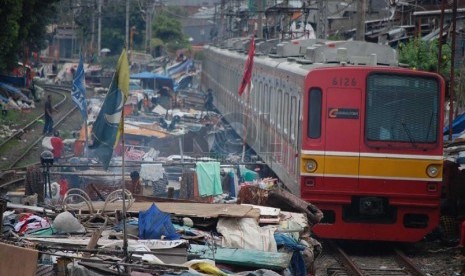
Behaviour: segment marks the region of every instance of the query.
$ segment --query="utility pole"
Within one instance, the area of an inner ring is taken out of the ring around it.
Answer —
[[[455,90],[454,92],[455,86],[455,76],[454,78],[456,43],[456,35],[457,13],[457,0],[453,0],[452,15],[452,22],[451,47],[451,52],[450,83],[449,90],[450,94],[449,121],[449,141],[452,141],[452,133],[453,135],[452,123],[454,119],[454,110]]]
[[[220,20],[219,37],[220,41],[223,40],[224,40],[224,14],[225,4],[225,0],[221,0],[220,15]]]
[[[365,32],[366,32],[365,28],[366,10],[367,12],[366,4],[366,0],[358,0],[357,5],[357,13],[358,21],[356,35],[356,40],[363,41],[365,41]]]
[[[318,17],[317,26],[316,37],[320,39],[326,39],[327,29],[328,16],[327,15],[327,0],[318,0],[317,4],[318,12],[319,10]]]
[[[258,38],[262,39],[263,37],[263,21],[262,23],[263,17],[263,13],[264,9],[263,0],[258,0],[257,3],[257,18],[258,16],[257,32]]]
[[[98,9],[97,7],[98,13],[98,33],[97,46],[98,56],[102,55],[101,54],[100,52],[101,48],[101,29],[102,9],[102,0],[98,0]]]
[[[129,7],[130,5],[129,0],[126,0],[126,17],[125,34],[125,46],[129,51]]]
[[[91,51],[90,55],[91,57],[94,53],[95,47],[95,9],[93,9],[91,21],[91,30],[92,34],[91,34],[90,53]]]
[[[156,5],[155,0],[154,0],[151,2],[151,6],[149,7],[148,20],[148,36],[147,45],[150,53],[152,53],[151,43],[152,35],[152,23],[155,10]]]

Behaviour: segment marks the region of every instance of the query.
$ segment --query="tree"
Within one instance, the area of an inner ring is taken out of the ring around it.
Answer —
[[[118,56],[125,45],[126,25],[125,19],[126,17],[126,1],[108,1],[107,5],[103,6],[102,13],[102,43],[101,41],[102,48],[109,48],[113,54],[117,54]],[[144,27],[144,22],[140,15],[140,10],[139,10],[136,2],[130,1],[129,27],[135,26],[136,30],[136,34],[134,37],[134,49],[144,49],[143,35],[136,35],[146,28]]]
[[[438,62],[439,44],[437,39],[430,42],[423,40],[419,38],[414,39],[409,41],[405,44],[399,44],[399,62],[406,64],[411,68],[433,72],[437,72],[438,66]],[[442,44],[442,57],[441,66],[439,73],[446,77],[450,76],[449,75],[451,62],[451,47],[447,44]]]
[[[45,48],[46,44],[46,27],[51,21],[55,12],[54,4],[60,0],[2,0],[0,4],[0,70],[10,69],[15,66],[19,58],[29,58],[24,54],[30,54],[31,51],[37,51]]]
[[[0,3],[0,69],[2,71],[8,67],[11,67],[17,60],[16,44],[18,40],[20,26],[19,24],[22,14],[22,1],[16,0],[5,0]]]
[[[190,44],[189,43],[186,36],[182,33],[182,26],[180,22],[174,18],[174,15],[180,14],[179,8],[175,7],[171,7],[168,9],[163,11],[156,15],[155,19],[152,25],[153,34],[155,38],[161,39],[168,49],[168,50],[172,52],[184,48],[188,48]]]

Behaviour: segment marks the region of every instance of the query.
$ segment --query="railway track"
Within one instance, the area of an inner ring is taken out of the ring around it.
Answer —
[[[0,161],[0,170],[11,170],[16,168],[19,166],[25,166],[39,162],[39,158],[42,148],[40,144],[44,136],[42,135],[43,121],[43,104],[37,107],[40,111],[40,115],[37,116],[20,128],[10,136],[0,141],[0,151],[2,157]],[[76,111],[76,107],[70,98],[70,87],[61,87],[59,86],[43,85],[44,91],[56,94],[54,107],[57,108],[58,112],[54,117],[54,129],[58,127],[66,121]]]
[[[423,272],[399,249],[390,244],[366,244],[361,242],[355,243],[344,243],[333,241],[326,241],[326,249],[321,257],[317,261],[317,265],[324,262],[329,265],[326,268],[325,275],[332,276],[406,276],[423,276],[428,275]]]

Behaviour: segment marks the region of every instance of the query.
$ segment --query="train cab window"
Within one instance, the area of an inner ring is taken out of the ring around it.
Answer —
[[[437,142],[437,136],[439,124],[440,92],[438,79],[431,77],[378,73],[368,75],[367,81],[366,96],[366,115],[365,134],[368,145],[373,142],[379,147],[381,143],[389,142],[389,145],[406,145],[415,147],[419,145],[433,144]]]
[[[313,88],[309,90],[308,105],[308,129],[307,134],[309,138],[316,139],[321,137],[321,131],[322,109],[322,93],[321,89],[317,88]]]

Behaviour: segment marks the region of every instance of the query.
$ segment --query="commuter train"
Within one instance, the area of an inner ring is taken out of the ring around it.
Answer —
[[[413,242],[420,240],[439,225],[443,159],[443,144],[442,139],[445,80],[437,74],[398,67],[396,51],[387,46],[357,41],[298,40],[284,42],[256,41],[251,90],[239,97],[238,90],[241,83],[250,43],[248,38],[225,40],[221,46],[205,45],[201,81],[201,89],[213,91],[216,107],[232,124],[238,134],[246,138],[247,143],[276,174],[285,186],[293,193],[314,204],[324,212],[324,219],[312,228],[317,237],[341,239]]]

